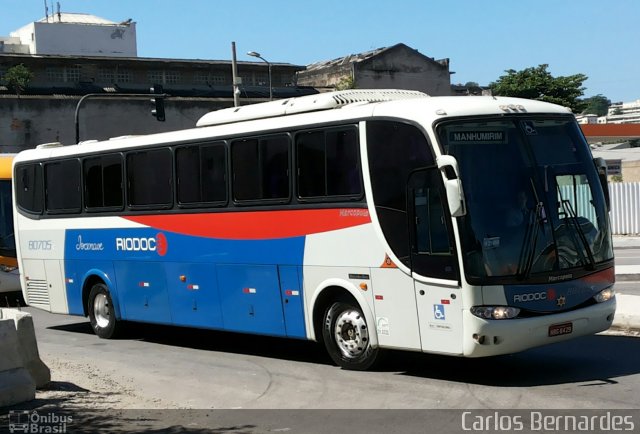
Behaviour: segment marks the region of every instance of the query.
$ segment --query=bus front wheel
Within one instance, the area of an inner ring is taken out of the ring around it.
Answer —
[[[118,325],[111,297],[107,287],[102,283],[96,283],[91,290],[88,299],[88,310],[90,322],[95,334],[102,338],[109,339],[117,336]]]
[[[380,357],[380,349],[371,347],[369,328],[361,308],[354,303],[340,301],[333,304],[325,311],[323,329],[323,338],[327,351],[334,362],[344,369],[353,370],[365,370],[374,366]]]

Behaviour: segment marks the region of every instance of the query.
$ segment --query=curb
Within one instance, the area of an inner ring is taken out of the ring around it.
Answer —
[[[640,281],[640,273],[635,273],[637,274],[619,274],[615,276],[616,283],[617,282]]]
[[[619,329],[629,330],[633,329],[636,330],[640,329],[640,296],[616,293],[616,311],[612,327]]]

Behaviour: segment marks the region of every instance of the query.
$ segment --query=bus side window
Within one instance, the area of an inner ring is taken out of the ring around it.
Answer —
[[[298,197],[306,199],[324,200],[329,197],[347,197],[353,200],[362,197],[363,189],[360,164],[358,132],[353,126],[344,128],[333,128],[325,130],[316,130],[300,132],[296,137]]]
[[[147,151],[141,151],[131,152],[127,154],[128,201],[130,206],[134,207],[157,208],[166,208],[171,206],[173,194],[172,185],[172,154],[170,149],[166,148],[160,148]]]
[[[53,213],[71,213],[80,212],[81,208],[81,186],[80,163],[78,159],[69,159],[45,164],[45,199],[47,211]]]
[[[16,169],[17,181],[16,195],[18,206],[24,210],[31,213],[38,214],[42,213],[43,209],[43,205],[44,191],[42,175],[42,166],[38,163],[33,164],[21,165]]]
[[[279,201],[288,200],[290,196],[289,167],[290,142],[288,136],[280,135],[238,140],[231,143],[231,154],[233,177],[233,192],[234,200],[240,202],[244,201],[275,200]]]

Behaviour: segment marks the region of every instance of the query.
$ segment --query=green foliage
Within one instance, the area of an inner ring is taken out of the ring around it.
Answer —
[[[19,96],[29,84],[33,78],[33,73],[26,67],[22,64],[11,67],[8,69],[3,78],[6,83],[10,89],[14,91]]]
[[[640,147],[640,139],[632,139],[628,140],[628,143],[631,148]]]
[[[612,181],[610,182],[623,182],[623,178],[622,175],[612,175],[610,180]]]
[[[583,101],[586,105],[582,113],[585,114],[595,114],[599,116],[605,116],[608,112],[608,108],[611,103],[611,101],[604,96],[599,94],[592,97],[584,99]]]
[[[493,95],[519,97],[544,101],[568,107],[575,113],[581,113],[585,105],[580,99],[585,89],[581,84],[589,78],[583,74],[553,77],[547,70],[548,64],[543,64],[536,67],[532,67],[519,71],[511,69],[504,71],[508,74],[499,77],[497,81],[490,84]]]
[[[350,77],[344,77],[336,84],[335,89],[336,90],[343,90],[354,89],[355,87],[355,82],[353,78],[354,77],[348,76]]]

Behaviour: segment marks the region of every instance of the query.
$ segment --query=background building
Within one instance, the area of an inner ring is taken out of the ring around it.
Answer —
[[[117,57],[137,57],[136,31],[136,23],[129,19],[121,23],[117,23],[91,15],[58,12],[23,27],[10,34],[11,40],[5,41],[4,50],[15,53],[45,55],[75,55],[79,56],[98,55]]]
[[[227,60],[193,60],[137,57],[136,24],[131,18],[118,23],[88,14],[63,13],[59,11],[10,33],[10,37],[0,37],[0,152],[14,152],[48,142],[76,143],[75,115],[80,97],[91,94],[78,111],[80,140],[103,139],[123,135],[152,133],[193,127],[200,117],[210,111],[233,106],[232,62]],[[392,88],[418,90],[431,95],[452,95],[448,59],[435,60],[404,44],[312,64],[306,67],[287,63],[237,62],[237,71],[241,82],[238,87],[241,105],[265,101],[273,94],[273,98],[287,98],[341,88]],[[169,96],[165,102],[166,122],[158,122],[151,115],[150,88],[160,84]],[[8,71],[18,65],[24,65],[33,76],[29,84],[19,92],[12,88],[6,78]]]
[[[421,91],[433,96],[452,95],[451,88],[449,65],[449,59],[435,60],[401,43],[393,46],[315,63],[307,66],[305,70],[298,72],[297,84],[301,86],[311,86],[319,89],[350,88],[387,88],[404,89]]]
[[[98,94],[84,102],[79,112],[80,140],[101,139],[130,134],[145,134],[193,127],[198,119],[207,112],[221,108],[233,106],[232,62],[225,60],[198,60],[137,58],[135,22],[127,20],[118,24],[92,15],[60,13],[30,24],[1,39],[0,50],[0,152],[14,152],[48,142],[75,143],[75,110],[81,97],[88,94]],[[269,96],[269,68],[265,62],[238,62],[239,89],[241,104],[267,101]],[[315,89],[294,87],[296,73],[305,67],[284,63],[271,63],[271,77],[274,99],[316,93]],[[151,97],[137,97],[132,95],[149,94],[151,87],[159,84],[170,97],[166,99],[166,122],[158,122],[151,115]],[[29,84],[18,96],[5,79],[7,72],[16,65],[23,65],[34,75]],[[116,98],[107,94],[126,94]]]

